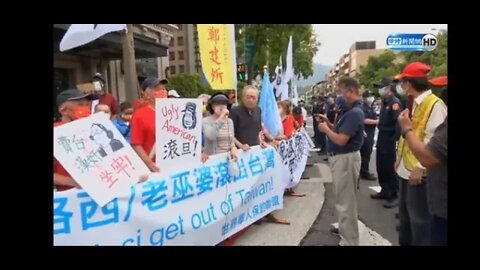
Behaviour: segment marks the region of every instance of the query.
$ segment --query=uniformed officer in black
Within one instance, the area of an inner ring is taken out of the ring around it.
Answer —
[[[402,110],[399,99],[395,96],[396,92],[396,82],[389,78],[383,78],[379,84],[374,84],[374,86],[379,88],[379,93],[382,99],[382,105],[379,117],[378,130],[379,128],[376,150],[376,162],[378,179],[382,190],[379,193],[370,195],[372,199],[380,199],[387,200],[387,204],[383,205],[387,208],[395,207],[398,190],[398,182],[394,168],[396,157],[396,141],[398,138],[398,131],[397,118]]]
[[[316,147],[320,147],[321,150],[320,150],[319,154],[325,154],[326,152],[326,137],[324,133],[321,133],[318,129],[318,123],[316,120],[315,115],[320,115],[321,113],[323,116],[326,112],[326,107],[325,100],[323,96],[319,96],[316,103],[313,108],[312,110],[313,122],[314,136],[314,140]]]
[[[376,180],[377,178],[369,170],[370,159],[373,147],[376,126],[378,123],[377,115],[376,114],[372,107],[375,98],[369,90],[365,90],[362,96],[363,98],[363,110],[365,117],[365,121],[364,119],[366,137],[364,140],[362,147],[360,151],[361,155],[361,161],[360,178],[367,180]]]
[[[337,107],[335,103],[335,99],[333,96],[329,96],[326,100],[327,106],[327,110],[326,115],[328,119],[331,123],[334,123],[336,118],[337,112]]]

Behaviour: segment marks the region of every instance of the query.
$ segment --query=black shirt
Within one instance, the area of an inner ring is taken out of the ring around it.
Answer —
[[[402,109],[400,105],[400,102],[398,98],[394,96],[390,96],[383,100],[379,118],[379,122],[378,127],[379,131],[388,132],[394,134],[396,130],[397,126],[397,119]]]
[[[331,123],[334,123],[337,111],[336,108],[336,104],[334,103],[327,105],[327,110],[326,115],[328,119]]]
[[[372,107],[364,103],[363,106],[363,110],[365,119],[369,119],[376,120],[377,118],[377,116],[375,112]],[[374,132],[375,130],[376,125],[374,124],[365,124],[365,132],[368,133]]]
[[[321,102],[317,104],[313,107],[312,113],[313,115],[316,114],[325,114],[326,112],[326,104],[325,102]]]
[[[327,140],[327,151],[331,153],[340,154],[348,153],[360,150],[363,143],[364,137],[364,114],[362,108],[363,101],[357,100],[359,101],[354,102],[350,108],[347,108],[347,106],[343,106],[342,110],[337,117],[337,121],[333,128],[333,132],[346,134],[350,136],[350,138],[346,144],[342,146],[335,144],[331,140]]]
[[[251,146],[259,145],[259,133],[262,129],[261,114],[261,109],[257,106],[253,111],[249,111],[245,106],[242,105],[232,108],[229,116],[232,120],[234,125],[234,133],[237,140],[243,144],[247,144]]]

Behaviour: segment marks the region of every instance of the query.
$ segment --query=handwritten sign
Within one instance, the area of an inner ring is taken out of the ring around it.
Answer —
[[[71,122],[54,128],[54,156],[68,172],[92,198],[98,205],[103,206],[122,194],[129,192],[131,186],[136,183],[141,175],[147,175],[149,170],[120,133],[104,113],[97,113],[89,117]]]
[[[147,182],[132,186],[129,193],[116,199],[103,207],[98,207],[85,192],[78,189],[55,193],[53,202],[54,210],[54,245],[102,245],[147,246],[186,245],[215,245],[271,212],[283,208],[283,195],[288,179],[283,176],[288,175],[279,155],[272,147],[261,149],[257,146],[246,152],[240,152],[236,166],[240,174],[233,176],[229,171],[226,153],[212,156],[207,163],[194,166],[188,166],[171,173],[152,174]]]
[[[228,89],[236,89],[236,63],[235,54],[234,31],[233,25],[225,24],[198,24],[197,26],[201,61],[203,70],[208,81],[213,89],[223,90]]]
[[[202,107],[201,100],[197,99],[156,99],[156,151],[157,155],[156,162],[162,171],[172,171],[180,168],[184,168],[188,165],[192,165],[200,163],[201,148],[202,116]]]
[[[299,132],[295,133],[290,139],[281,141],[281,142],[278,148],[278,152],[282,159],[285,166],[288,167],[290,181],[286,188],[292,188],[298,184],[305,169],[308,157],[308,154],[310,147],[308,140],[308,136],[305,130],[302,128]]]

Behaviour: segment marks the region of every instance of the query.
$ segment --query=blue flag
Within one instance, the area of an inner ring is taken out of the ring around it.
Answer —
[[[262,121],[265,127],[272,136],[278,136],[282,131],[283,133],[283,128],[280,116],[275,98],[269,79],[269,75],[267,71],[264,72],[261,92],[259,102],[259,106],[261,109],[262,113],[261,115]]]

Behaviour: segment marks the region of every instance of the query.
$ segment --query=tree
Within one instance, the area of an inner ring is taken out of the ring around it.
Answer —
[[[174,89],[178,92],[181,97],[190,98],[197,98],[200,94],[205,93],[209,94],[213,92],[209,85],[204,85],[201,83],[201,79],[200,75],[196,73],[197,74],[182,74],[174,75],[169,78],[169,82],[168,87],[170,89]]]
[[[431,66],[432,69],[429,74],[430,77],[435,77],[445,75],[447,74],[447,56],[448,36],[447,31],[441,31],[437,36],[438,45],[436,49],[430,52],[404,52],[401,54],[405,57],[405,62],[400,65],[402,69],[408,63],[417,61],[425,63]]]
[[[186,98],[195,98],[202,94],[207,94],[211,95],[220,91],[219,90],[213,90],[208,84],[202,83],[201,75],[197,73],[193,74],[179,74],[170,76],[169,80],[168,89],[174,89],[178,92],[181,97]],[[246,83],[239,81],[237,84],[238,93],[242,93],[241,92]],[[229,91],[225,90],[221,92],[225,93]]]
[[[366,66],[360,66],[360,72],[357,76],[361,85],[362,85],[367,89],[375,93],[379,91],[372,85],[379,82],[384,77],[393,77],[401,72],[400,67],[393,63],[397,56],[394,52],[390,51],[386,51],[386,52],[377,56],[373,56],[369,57],[368,61]]]
[[[293,65],[295,74],[299,79],[301,75],[305,78],[313,75],[313,58],[317,51],[320,44],[316,39],[313,29],[313,25],[309,24],[236,24],[236,41],[237,55],[240,56],[244,54],[246,37],[250,40],[254,41],[253,47],[251,51],[252,63],[248,63],[248,80],[253,79],[254,73],[253,67],[257,66],[259,70],[255,70],[255,72],[262,72],[264,65],[268,64],[269,73],[273,73],[274,68],[278,65],[280,56],[282,56],[282,64],[286,65],[286,56],[289,36],[292,36],[293,56]]]
[[[361,84],[373,92],[377,93],[378,89],[374,88],[373,84],[380,81],[384,77],[389,77],[391,78],[400,73],[408,63],[417,61],[425,63],[431,66],[432,69],[429,74],[430,79],[431,78],[448,74],[447,73],[447,31],[442,31],[438,36],[437,34],[438,46],[434,51],[428,52],[400,52],[397,56],[393,51],[388,51],[378,56],[369,58],[366,67],[360,67],[360,74],[357,76]],[[395,65],[394,60],[399,57],[403,58],[403,61]]]

